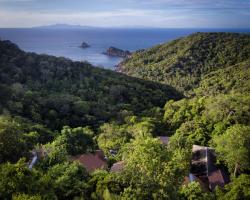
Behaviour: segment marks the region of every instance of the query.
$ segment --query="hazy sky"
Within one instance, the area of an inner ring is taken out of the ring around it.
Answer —
[[[222,28],[250,28],[250,0],[0,0],[0,27],[28,27],[52,24],[60,23],[75,24],[91,26],[114,27],[132,27],[136,26],[145,27],[174,27],[178,28],[193,27]]]

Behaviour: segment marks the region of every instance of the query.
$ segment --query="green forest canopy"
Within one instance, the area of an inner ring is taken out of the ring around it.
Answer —
[[[172,99],[179,99],[183,96],[173,88],[169,86],[126,76],[112,71],[94,67],[88,63],[78,62],[73,62],[64,58],[58,58],[51,56],[23,52],[15,45],[8,41],[0,41],[0,113],[9,113],[13,115],[19,115],[28,119],[34,122],[46,125],[50,128],[59,130],[65,125],[76,127],[84,124],[94,127],[98,127],[101,123],[109,121],[112,119],[122,119],[124,115],[131,114],[138,114],[151,109],[156,106],[162,107],[167,100]]]
[[[24,52],[8,41],[0,41],[0,87],[1,97],[0,102],[2,115],[0,121],[0,199],[102,199],[106,200],[127,199],[204,199],[208,200],[219,199],[237,200],[250,198],[249,156],[250,132],[250,94],[249,35],[228,33],[197,33],[144,51],[135,53],[130,60],[126,60],[120,70],[130,75],[146,79],[151,81],[133,78],[107,70],[96,68],[87,63],[73,62],[67,59]],[[231,183],[227,185],[224,190],[218,189],[212,193],[204,192],[196,182],[183,186],[183,179],[190,169],[191,148],[193,144],[204,145],[214,147],[218,157],[218,161],[231,175]],[[96,150],[98,147],[103,149],[111,164],[122,159],[126,165],[121,173],[112,173],[101,170],[89,175],[83,166],[69,160],[70,156]],[[30,170],[22,157],[30,158],[33,148],[40,148],[40,144],[49,151],[47,156]],[[159,135],[171,136],[168,147],[164,146],[155,137]],[[163,84],[168,83],[189,96],[188,98],[171,87]],[[118,154],[112,157],[109,150],[116,150]],[[140,65],[129,65],[137,61]]]
[[[168,84],[183,92],[188,92],[198,85],[203,77],[213,71],[223,68],[223,69],[249,59],[250,55],[250,34],[226,33],[195,33],[195,34],[165,43],[145,50],[134,53],[131,58],[127,59],[119,65],[117,70],[131,76],[142,78],[148,80],[156,81],[161,83]]]

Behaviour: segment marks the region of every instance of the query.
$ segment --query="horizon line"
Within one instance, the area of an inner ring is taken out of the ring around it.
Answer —
[[[106,29],[104,28],[111,29],[124,29],[122,28],[131,29],[149,29],[147,28],[154,29],[250,29],[250,27],[171,27],[153,26],[139,26],[141,25],[135,26],[94,26],[88,25],[70,24],[57,23],[55,24],[40,25],[34,26],[30,26],[22,27],[14,26],[8,27],[0,26],[0,29],[37,29],[41,28],[48,29],[58,29],[77,28],[81,29],[88,28],[95,28]]]

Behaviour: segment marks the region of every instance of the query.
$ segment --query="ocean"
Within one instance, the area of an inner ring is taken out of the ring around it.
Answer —
[[[61,56],[68,58],[75,61],[87,61],[96,66],[112,69],[122,60],[121,58],[111,57],[105,55],[102,53],[111,46],[113,46],[125,50],[134,51],[151,47],[155,45],[175,39],[197,32],[233,32],[250,33],[250,29],[163,29],[151,28],[153,29],[146,28],[140,29],[126,28],[128,29],[120,28],[115,29],[111,28],[77,28],[73,29],[71,28],[67,29],[39,28],[25,28],[2,29],[0,31],[0,38],[3,40],[10,40],[18,45],[22,49],[28,52],[34,52],[40,54],[46,54],[60,57]],[[87,43],[92,47],[84,49],[79,47],[83,41]]]

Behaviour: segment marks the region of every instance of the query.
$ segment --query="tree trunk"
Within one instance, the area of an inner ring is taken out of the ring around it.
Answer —
[[[236,163],[235,166],[234,173],[234,177],[238,176],[237,175],[238,167],[238,163]]]

